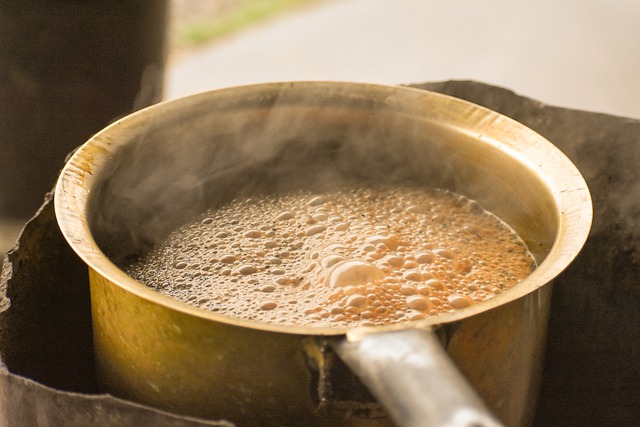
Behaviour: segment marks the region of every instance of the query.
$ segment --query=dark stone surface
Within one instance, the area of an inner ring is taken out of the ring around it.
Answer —
[[[544,374],[536,422],[537,426],[619,426],[636,425],[640,417],[640,280],[640,163],[640,120],[553,107],[517,95],[511,91],[471,82],[451,81],[426,84],[419,87],[453,95],[490,108],[529,126],[558,146],[574,162],[585,178],[592,194],[594,209],[594,221],[589,238],[580,255],[555,282]]]
[[[640,275],[640,226],[637,220],[640,214],[640,177],[636,171],[640,162],[640,121],[548,106],[506,90],[474,82],[450,81],[416,86],[463,98],[498,111],[533,128],[553,142],[573,160],[586,178],[592,192],[595,214],[592,232],[584,249],[576,260],[555,282],[544,375],[535,425],[540,427],[577,425],[594,426],[634,426],[640,418],[640,289],[637,279]],[[67,246],[56,225],[51,201],[48,197],[42,208],[26,227],[17,247],[9,253],[0,276],[0,295],[7,295],[0,302],[0,354],[6,366],[0,369],[0,421],[13,425],[197,426],[218,424],[173,416],[98,393],[94,376],[86,269]]]
[[[229,426],[233,424],[222,421],[207,421],[170,414],[100,393],[95,378],[87,268],[68,246],[57,225],[53,207],[52,196],[48,194],[43,205],[34,218],[27,223],[16,247],[5,257],[0,275],[0,381],[0,426],[128,427],[149,426],[172,427]]]
[[[16,248],[8,253],[2,271],[8,281],[0,283],[0,287],[7,286],[6,293],[11,305],[9,309],[0,313],[0,352],[3,361],[13,373],[25,376],[61,390],[84,392],[97,392],[94,372],[90,305],[87,269],[63,239],[57,225],[52,202],[52,194],[48,194],[43,205],[34,218],[25,226]]]
[[[43,427],[47,426],[56,427],[141,427],[145,426],[156,427],[233,427],[233,424],[223,421],[208,421],[174,415],[115,398],[108,395],[82,395],[57,391],[17,375],[10,374],[5,370],[0,370],[0,425],[22,427]]]

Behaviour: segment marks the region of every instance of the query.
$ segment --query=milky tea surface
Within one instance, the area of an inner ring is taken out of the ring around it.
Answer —
[[[279,324],[324,327],[345,327],[388,324],[420,319],[468,307],[498,294],[518,283],[535,268],[535,262],[525,245],[510,227],[470,199],[447,191],[394,187],[388,189],[350,188],[319,194],[302,191],[283,195],[237,200],[203,215],[173,232],[165,242],[125,269],[129,275],[151,288],[174,299],[229,316]]]

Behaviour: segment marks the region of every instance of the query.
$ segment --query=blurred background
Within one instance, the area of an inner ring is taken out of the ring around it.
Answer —
[[[67,153],[116,118],[155,102],[222,87],[272,81],[295,80],[339,80],[393,84],[459,79],[479,81],[503,87],[548,104],[640,119],[640,2],[633,0],[600,1],[596,0],[493,0],[481,2],[450,0],[152,0],[65,2],[0,0],[0,254],[12,246],[25,220],[33,214],[52,185]]]
[[[598,0],[493,0],[478,2],[463,0],[280,0],[272,3],[290,3],[289,10],[221,38],[214,37],[208,44],[193,43],[191,52],[171,58],[167,76],[166,97],[172,98],[207,89],[255,82],[314,79],[359,81],[392,84],[455,79],[471,79],[509,88],[521,94],[555,105],[640,118],[640,2],[629,0],[602,1]],[[179,16],[184,5],[194,8],[226,3],[233,5],[270,3],[258,0],[188,1],[174,1],[174,9]],[[176,21],[173,46],[178,53],[188,42],[189,33],[197,41],[198,25],[176,28],[183,25]]]

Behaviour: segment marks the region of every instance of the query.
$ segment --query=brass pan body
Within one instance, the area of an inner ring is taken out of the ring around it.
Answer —
[[[135,252],[141,243],[158,238],[196,212],[239,195],[306,187],[322,190],[345,180],[384,184],[408,180],[419,185],[448,188],[474,199],[511,225],[528,245],[540,265],[524,282],[488,301],[449,314],[405,324],[381,327],[367,333],[415,328],[436,331],[451,358],[496,416],[510,426],[529,424],[538,389],[553,278],[563,271],[578,253],[587,237],[593,213],[587,186],[577,169],[555,146],[525,126],[495,112],[455,98],[417,89],[352,83],[296,82],[266,84],[220,90],[159,104],[121,119],[94,136],[74,154],[62,173],[54,196],[59,224],[71,246],[89,266],[97,364],[105,389],[120,396],[182,414],[208,418],[226,418],[241,425],[383,425],[391,423],[375,405],[321,389],[322,380],[334,385],[340,378],[319,375],[331,371],[332,353],[325,344],[355,336],[360,332],[341,328],[283,327],[230,318],[174,301],[132,280],[113,261]]]

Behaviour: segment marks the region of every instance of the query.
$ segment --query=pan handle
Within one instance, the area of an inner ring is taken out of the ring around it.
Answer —
[[[396,424],[403,427],[451,427],[455,426],[476,427],[496,427],[502,425],[490,412],[482,401],[456,367],[443,348],[434,332],[429,330],[407,329],[398,331],[365,333],[348,335],[346,339],[334,342],[333,346],[337,354],[362,381],[387,411]]]

